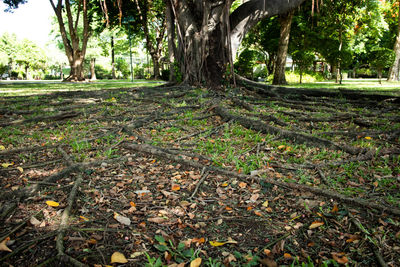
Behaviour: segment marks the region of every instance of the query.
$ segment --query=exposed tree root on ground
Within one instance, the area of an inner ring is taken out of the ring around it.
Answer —
[[[225,96],[198,88],[183,87],[137,88],[92,91],[62,92],[35,97],[2,97],[0,102],[8,108],[0,109],[0,177],[0,238],[11,251],[0,251],[0,263],[16,266],[77,266],[110,265],[113,252],[122,253],[128,260],[127,266],[143,266],[148,260],[144,253],[167,264],[188,263],[196,257],[241,267],[252,260],[256,263],[285,265],[307,263],[310,259],[316,265],[328,264],[334,260],[360,266],[400,266],[400,194],[399,96],[340,90],[315,90],[291,89],[262,85],[239,78],[239,82],[248,88],[234,89]],[[177,248],[183,246],[194,251],[188,256]],[[45,204],[50,200],[60,205],[55,207]],[[224,244],[216,247],[214,241],[219,241]],[[59,112],[50,117],[47,112]]]

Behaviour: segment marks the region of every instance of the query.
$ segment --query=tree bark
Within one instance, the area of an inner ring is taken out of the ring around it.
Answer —
[[[95,58],[91,58],[91,62],[89,63],[91,63],[90,67],[91,77],[91,81],[93,81],[97,80],[95,70],[95,63],[96,59]]]
[[[114,40],[114,36],[111,36],[111,55],[112,71],[112,78],[113,80],[116,79],[115,66],[115,57]]]
[[[85,79],[83,69],[84,60],[88,41],[90,34],[89,25],[87,0],[82,0],[77,3],[78,6],[77,13],[75,20],[73,18],[70,0],[64,0],[66,1],[58,0],[56,4],[53,0],[49,0],[57,18],[64,47],[70,66],[70,75],[65,79],[71,81],[84,81]],[[83,32],[81,36],[79,34],[78,27],[81,11],[83,16]],[[68,35],[66,28],[63,15],[65,10],[66,14],[68,27]]]
[[[166,20],[167,28],[168,44],[168,48],[169,72],[169,80],[172,84],[173,83],[177,82],[177,78],[175,72],[175,60],[177,52],[177,50],[175,42],[176,37],[175,30],[176,32],[175,23],[175,17],[174,17],[172,8],[171,1],[166,1]]]
[[[400,69],[400,4],[399,6],[398,15],[398,19],[397,34],[394,46],[395,58],[394,62],[389,71],[388,80],[389,81],[399,81],[400,79],[399,75]]]
[[[280,26],[280,38],[278,48],[277,57],[274,74],[273,83],[275,85],[283,84],[287,84],[285,77],[285,72],[287,53],[289,42],[290,32],[294,11],[290,11],[287,13],[279,16]]]
[[[305,0],[289,0],[285,1],[275,0],[251,0],[240,5],[232,14],[228,13],[233,2],[232,0],[222,0],[217,3],[211,0],[197,1],[181,0],[183,1],[171,0],[165,0],[171,2],[171,7],[175,21],[176,29],[177,33],[178,47],[175,59],[180,63],[179,67],[183,82],[193,85],[205,85],[210,88],[217,89],[223,89],[224,82],[228,80],[232,77],[232,63],[240,43],[246,34],[257,22],[266,17],[286,13],[301,4]]]

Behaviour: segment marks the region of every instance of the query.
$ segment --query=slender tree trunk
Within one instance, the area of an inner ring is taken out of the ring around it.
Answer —
[[[65,80],[76,81],[84,81],[85,79],[83,69],[84,60],[88,41],[90,33],[89,30],[89,23],[87,5],[88,5],[87,0],[78,1],[77,14],[75,20],[73,18],[70,0],[57,0],[57,3],[54,3],[54,0],[49,0],[56,15],[60,29],[61,36],[63,41],[65,51],[71,68],[70,74]],[[83,22],[83,31],[81,35],[78,30],[79,21],[81,12],[82,12]],[[66,13],[66,17],[68,28],[68,33],[67,35],[66,25],[64,21],[64,12]]]
[[[91,58],[91,63],[90,61],[91,65],[90,67],[91,77],[91,81],[93,81],[97,80],[95,70],[95,63],[96,59],[95,58]]]
[[[175,25],[175,19],[172,8],[171,1],[167,0],[166,3],[166,19],[167,27],[168,45],[168,49],[169,71],[169,81],[173,83],[177,82],[177,79],[175,71],[175,59],[177,52],[176,44],[175,43],[176,35],[175,30],[176,32]]]
[[[113,80],[116,79],[115,66],[115,58],[114,41],[114,36],[111,36],[111,55],[112,71],[112,78]]]
[[[389,71],[388,80],[389,81],[399,81],[400,79],[399,75],[400,69],[400,0],[399,2],[398,19],[397,34],[394,46],[395,58],[394,62]]]
[[[29,66],[27,65],[25,65],[25,70],[26,80],[30,80]]]
[[[290,11],[287,13],[279,16],[280,26],[280,38],[279,42],[278,49],[276,64],[273,81],[273,85],[283,84],[287,84],[285,77],[285,69],[286,63],[287,53],[289,42],[291,25],[294,11]]]
[[[60,67],[60,79],[63,80],[64,78],[63,68],[63,64],[61,64]]]

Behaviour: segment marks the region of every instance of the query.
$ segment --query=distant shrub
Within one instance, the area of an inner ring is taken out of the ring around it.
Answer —
[[[99,79],[112,79],[112,73],[111,69],[108,69],[101,65],[96,64],[95,66],[96,78]]]
[[[302,74],[302,82],[305,83],[312,83],[320,81],[324,81],[324,77],[323,77],[322,73],[318,72],[307,71]],[[297,71],[286,71],[285,73],[286,81],[289,83],[299,83],[300,77],[300,73]],[[272,81],[273,79],[273,75],[271,75],[268,77],[268,81]]]

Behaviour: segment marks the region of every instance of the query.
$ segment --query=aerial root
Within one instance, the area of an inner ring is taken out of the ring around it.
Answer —
[[[369,200],[358,198],[353,198],[342,195],[337,192],[335,192],[301,184],[295,183],[289,183],[278,181],[269,177],[263,178],[254,176],[239,174],[235,172],[212,166],[207,166],[192,160],[185,159],[178,155],[173,155],[177,152],[173,153],[166,149],[146,144],[141,144],[125,143],[124,148],[152,155],[157,157],[174,161],[187,166],[199,169],[206,167],[209,171],[213,171],[230,177],[235,177],[242,180],[257,180],[266,182],[281,187],[304,192],[310,192],[317,195],[333,199],[346,204],[362,208],[366,208],[393,215],[400,216],[400,209],[391,206],[391,207],[373,203]]]

